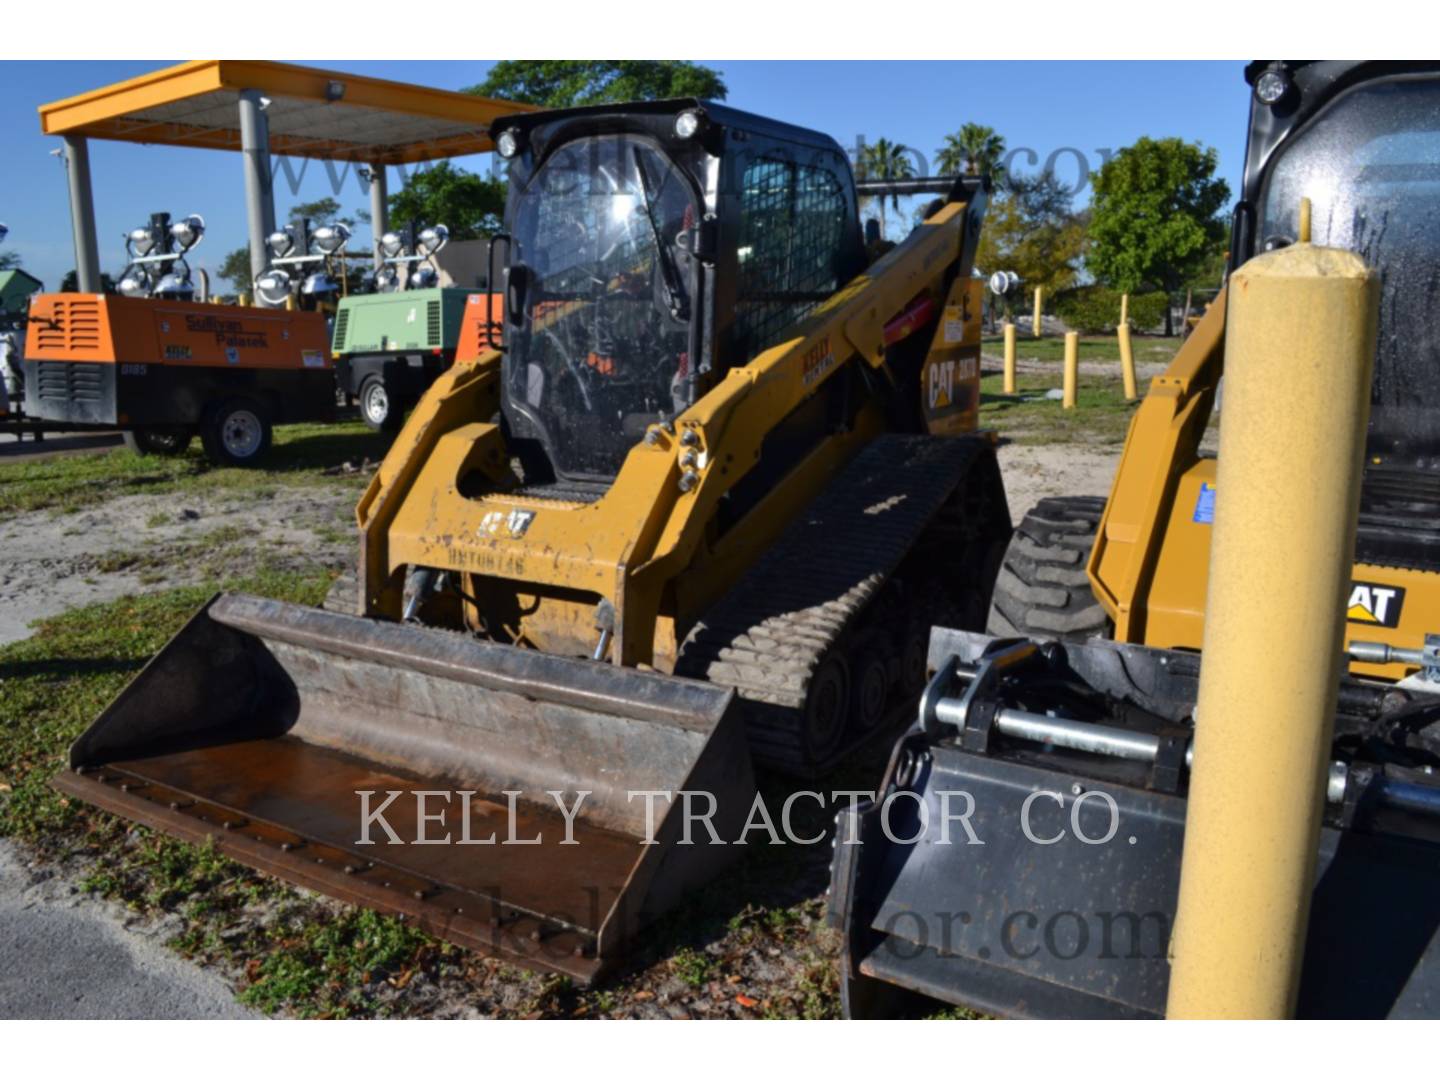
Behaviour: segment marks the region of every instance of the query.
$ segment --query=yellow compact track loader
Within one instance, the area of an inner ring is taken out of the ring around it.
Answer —
[[[706,102],[686,100],[509,116],[491,131],[510,172],[505,235],[492,243],[493,281],[504,283],[503,324],[484,328],[490,347],[441,375],[416,407],[359,504],[360,574],[341,602],[318,611],[245,596],[219,596],[184,629],[75,744],[63,791],[184,837],[212,836],[233,857],[324,892],[415,918],[437,934],[588,982],[638,929],[745,849],[708,843],[702,816],[717,839],[734,839],[752,806],[751,762],[805,776],[826,770],[912,705],[924,683],[925,643],[934,622],[981,628],[1011,524],[991,441],[977,434],[981,295],[971,269],[987,192],[982,180],[900,182],[906,192],[938,194],[927,220],[883,258],[867,263],[850,164],[831,138]]]
[[[896,747],[883,792],[910,794],[889,826],[897,836],[914,836],[922,803],[938,821],[941,794],[962,789],[975,801],[970,823],[984,845],[895,844],[882,835],[877,801],[841,826],[867,842],[837,847],[830,912],[845,935],[844,996],[848,1015],[884,1015],[910,990],[998,1015],[1088,1017],[1163,1016],[1184,833],[1216,492],[1216,455],[1201,448],[1223,375],[1227,306],[1223,292],[1138,407],[1108,500],[1084,496],[1043,499],[1015,531],[996,584],[988,637],[937,627],[929,646],[930,681],[914,728]],[[1380,275],[1379,327],[1352,580],[1345,602],[1347,672],[1339,689],[1324,822],[1298,1009],[1310,1016],[1433,1016],[1440,1012],[1440,566],[1440,312],[1433,298],[1440,257],[1440,74],[1434,63],[1258,62],[1246,70],[1253,92],[1243,195],[1234,215],[1231,266],[1302,240],[1355,252]],[[1286,604],[1258,583],[1254,604]],[[1273,386],[1274,410],[1286,409],[1287,384]],[[1292,484],[1311,483],[1299,461]],[[1124,828],[1102,843],[1113,820]]]

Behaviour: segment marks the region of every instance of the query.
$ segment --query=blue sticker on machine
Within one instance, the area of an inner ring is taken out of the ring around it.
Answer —
[[[1193,522],[1204,524],[1213,524],[1216,488],[1206,482],[1202,482],[1193,515]]]

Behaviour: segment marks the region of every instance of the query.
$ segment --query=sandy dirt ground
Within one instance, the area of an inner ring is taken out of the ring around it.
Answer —
[[[999,454],[1013,524],[1018,523],[1026,511],[1042,498],[1059,495],[1087,495],[1108,496],[1121,447],[1086,447],[1077,445],[1051,446],[1005,444],[1000,447]]]
[[[78,607],[131,594],[189,584],[224,573],[242,573],[254,566],[312,565],[317,561],[340,567],[352,560],[354,491],[338,486],[277,487],[268,498],[180,495],[130,496],[65,515],[43,510],[15,515],[0,525],[0,644],[28,636],[30,622]]]
[[[234,574],[256,567],[322,562],[341,568],[353,558],[353,490],[337,487],[278,488],[267,499],[244,495],[138,495],[63,515],[47,510],[16,515],[0,525],[0,643],[24,638],[32,620],[132,593],[168,588],[216,576],[220,562]],[[176,957],[164,943],[176,930],[165,921],[131,916],[123,906],[91,898],[77,890],[75,870],[29,863],[22,848],[0,842],[0,1017],[227,1017],[257,1015],[234,1001],[230,988],[236,974],[206,971]],[[1039,499],[1052,494],[1107,494],[1119,450],[1102,448],[1002,445],[1000,452],[1012,517],[1016,522]],[[736,1006],[712,1006],[710,995],[669,988],[635,1015],[725,1015]],[[435,1015],[476,1015],[468,996],[436,1008]],[[746,967],[783,964],[780,950],[772,948]],[[823,888],[824,858],[815,866],[816,888]],[[717,1001],[728,1000],[729,988],[712,989]]]

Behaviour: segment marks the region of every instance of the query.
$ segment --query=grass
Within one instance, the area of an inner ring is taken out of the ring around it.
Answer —
[[[81,888],[145,914],[178,913],[185,925],[171,944],[181,955],[242,970],[241,1000],[268,1013],[284,1009],[302,1016],[384,1015],[391,1007],[383,998],[402,989],[417,971],[457,952],[395,919],[305,896],[220,856],[211,843],[195,845],[171,839],[65,798],[48,786],[73,740],[157,650],[218,587],[232,588],[311,605],[322,600],[333,575],[320,570],[221,581],[95,605],[40,622],[32,637],[0,649],[0,836],[21,840],[49,859],[83,859]],[[269,917],[252,918],[258,908]]]
[[[828,849],[761,847],[643,935],[633,959],[607,984],[587,991],[557,977],[543,977],[435,940],[401,920],[299,892],[222,857],[212,845],[181,842],[70,800],[51,789],[48,782],[64,764],[68,746],[154,653],[217,588],[236,588],[305,604],[319,603],[331,581],[330,571],[318,570],[264,573],[98,604],[41,621],[30,638],[0,648],[0,835],[24,842],[44,858],[70,865],[83,889],[146,916],[168,915],[179,922],[170,946],[195,962],[220,968],[238,985],[239,1000],[259,1010],[308,1017],[426,1015],[446,999],[492,1015],[524,1017],[663,1015],[662,1009],[685,1009],[709,1016],[834,1017],[839,1011],[833,935],[822,926]],[[824,828],[828,818],[817,807],[813,821],[798,808],[796,828],[808,833]],[[774,787],[772,803],[789,789]]]
[[[1000,374],[984,375],[981,382],[980,427],[995,430],[1012,442],[1029,445],[1064,443],[1101,446],[1122,444],[1138,402],[1125,402],[1120,379],[1080,375],[1076,394],[1076,409],[1064,410],[1060,401],[1047,399],[1046,392],[1061,386],[1058,371],[1055,377],[1027,374],[1017,375],[1015,396],[1002,393],[1003,380]]]
[[[1017,329],[1016,359],[1060,362],[1063,358],[1064,338],[1057,336],[1050,336],[1034,339],[1023,326]],[[1136,363],[1169,363],[1182,342],[1182,338],[1132,334],[1132,349]],[[1118,343],[1115,335],[1081,336],[1078,342],[1078,359],[1084,361],[1119,361]],[[1003,338],[999,335],[987,335],[982,340],[982,350],[988,355],[1003,356]]]
[[[358,488],[364,482],[364,474],[336,476],[333,472],[348,462],[380,461],[388,445],[388,437],[372,433],[360,420],[334,424],[297,424],[275,428],[274,445],[262,469],[215,468],[195,446],[179,457],[139,456],[121,447],[104,454],[67,456],[34,462],[17,462],[0,466],[0,514],[45,509],[64,514],[125,495],[204,492],[233,493],[241,497],[263,496],[282,485],[351,483]],[[157,513],[147,524],[152,528],[165,523]]]

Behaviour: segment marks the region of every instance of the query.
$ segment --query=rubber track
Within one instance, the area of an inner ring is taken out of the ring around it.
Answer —
[[[895,570],[989,445],[984,439],[889,435],[877,439],[859,454],[766,555],[706,615],[685,640],[676,673],[735,687],[744,707],[751,750],[761,764],[804,776],[826,769],[854,747],[843,742],[832,761],[812,762],[805,757],[800,722],[810,679],[819,663]]]

